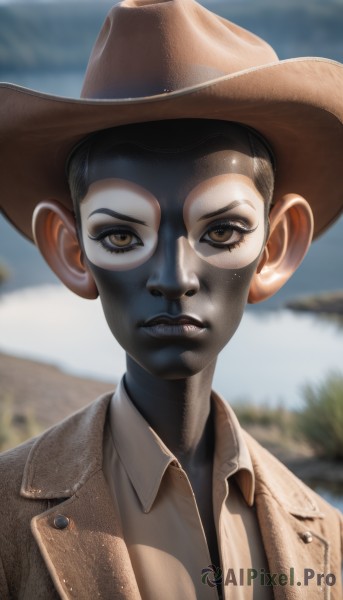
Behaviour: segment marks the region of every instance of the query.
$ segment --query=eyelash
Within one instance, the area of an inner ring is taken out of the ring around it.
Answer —
[[[243,243],[245,236],[253,232],[257,229],[258,225],[253,228],[243,225],[238,224],[229,220],[223,220],[218,222],[213,223],[205,232],[199,241],[202,243],[206,243],[216,248],[225,249],[230,252],[241,245]],[[216,243],[210,240],[206,240],[205,236],[213,231],[219,230],[217,229],[229,229],[233,231],[241,234],[240,239],[234,242],[220,243],[221,242]]]
[[[135,249],[136,247],[144,245],[142,241],[137,234],[129,229],[117,227],[102,231],[98,234],[94,236],[88,235],[89,239],[94,241],[101,245],[104,250],[112,254],[113,253],[118,254],[127,252]],[[134,243],[129,246],[120,248],[120,247],[111,246],[106,244],[106,238],[112,235],[117,235],[120,234],[126,234],[136,238],[139,242]]]
[[[250,228],[243,225],[239,225],[235,222],[228,220],[214,222],[206,231],[199,241],[202,243],[206,243],[216,248],[228,250],[230,252],[241,245],[244,240],[245,236],[255,231],[258,227]],[[100,244],[105,251],[117,254],[129,252],[140,246],[144,246],[144,244],[137,234],[129,229],[117,227],[102,231],[95,236],[87,236],[92,240]],[[216,243],[205,238],[206,235],[219,229],[228,229],[241,234],[240,239],[234,242],[220,243],[221,242]],[[112,235],[117,235],[119,234],[127,234],[132,236],[139,241],[126,247],[118,248],[106,244],[105,239]]]

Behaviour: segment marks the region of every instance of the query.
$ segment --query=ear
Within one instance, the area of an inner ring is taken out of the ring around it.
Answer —
[[[32,224],[35,242],[44,258],[52,270],[67,287],[79,296],[88,299],[95,299],[98,295],[97,287],[91,274],[85,265],[82,249],[79,244],[76,228],[75,220],[71,212],[56,201],[47,201],[39,203],[34,212]]]
[[[313,214],[308,202],[300,196],[293,194],[286,194],[272,209],[270,215],[270,233],[260,261],[251,283],[248,299],[248,303],[258,303],[274,295],[286,282],[296,270],[305,256],[312,240],[313,230]]]

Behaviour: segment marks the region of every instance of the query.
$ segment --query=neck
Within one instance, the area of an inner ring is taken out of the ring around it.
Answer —
[[[184,379],[170,380],[163,379],[150,374],[129,357],[127,357],[127,371],[125,377],[125,386],[132,401],[141,414],[183,466],[193,468],[212,459],[214,442],[214,430],[211,412],[211,390],[215,361],[202,371],[193,376]]]

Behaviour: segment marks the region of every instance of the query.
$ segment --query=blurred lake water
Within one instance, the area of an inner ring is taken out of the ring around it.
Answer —
[[[248,401],[278,406],[297,408],[301,405],[301,386],[306,382],[319,383],[331,369],[339,370],[342,364],[343,348],[343,329],[338,328],[336,323],[321,320],[311,314],[295,314],[288,310],[259,311],[247,311],[237,332],[219,356],[213,386],[230,402]],[[112,336],[105,322],[100,301],[89,301],[79,298],[61,285],[45,285],[13,291],[0,297],[0,351],[33,358],[55,364],[72,373],[96,377],[109,381],[117,381],[125,370],[125,359],[124,352]]]
[[[79,98],[82,85],[84,74],[79,71],[48,72],[42,71],[37,72],[23,71],[0,72],[0,81],[12,83],[49,94],[58,95],[71,98]]]

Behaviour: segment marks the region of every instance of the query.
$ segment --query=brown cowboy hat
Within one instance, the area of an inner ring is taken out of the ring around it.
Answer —
[[[188,118],[216,119],[238,122],[256,129],[269,143],[276,157],[277,169],[275,199],[287,192],[299,193],[308,200],[314,212],[316,236],[326,229],[341,213],[343,205],[343,180],[342,175],[343,153],[343,64],[321,58],[304,58],[280,61],[271,47],[255,35],[210,12],[193,0],[125,0],[110,11],[94,46],[86,72],[81,98],[77,100],[48,95],[6,83],[0,85],[0,161],[1,169],[0,188],[1,208],[8,218],[23,234],[32,239],[31,219],[34,208],[40,201],[53,198],[70,208],[71,204],[65,173],[66,158],[75,144],[91,132],[124,124],[165,119]]]

